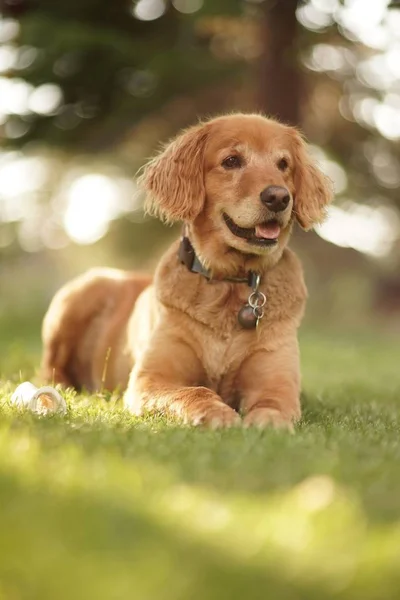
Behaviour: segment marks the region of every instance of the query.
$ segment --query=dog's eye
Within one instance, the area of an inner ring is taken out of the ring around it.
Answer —
[[[284,158],[283,158],[279,160],[277,164],[279,170],[284,171],[286,171],[289,165],[287,160]]]
[[[234,155],[228,157],[221,162],[223,163],[221,163],[224,168],[229,169],[240,168],[242,165],[242,161],[240,157],[236,155]]]

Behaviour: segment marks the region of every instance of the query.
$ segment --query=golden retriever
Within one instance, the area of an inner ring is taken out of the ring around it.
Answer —
[[[140,181],[147,195],[147,210],[170,222],[182,221],[185,227],[182,239],[175,242],[161,259],[154,277],[108,269],[92,270],[68,284],[56,294],[45,317],[43,327],[43,371],[47,380],[94,391],[102,387],[124,389],[124,406],[136,415],[151,411],[177,417],[187,424],[227,427],[239,424],[291,428],[300,414],[300,376],[297,331],[303,314],[307,294],[299,261],[287,247],[294,221],[307,230],[323,219],[326,207],[332,198],[331,184],[314,163],[301,136],[296,129],[259,115],[235,114],[216,118],[187,129],[145,166]]]

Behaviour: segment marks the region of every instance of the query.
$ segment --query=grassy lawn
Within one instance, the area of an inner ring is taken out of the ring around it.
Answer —
[[[241,430],[214,432],[180,427],[160,419],[139,420],[124,414],[113,397],[85,397],[67,393],[68,416],[42,418],[10,408],[9,398],[18,381],[33,377],[38,358],[35,349],[3,343],[0,360],[0,600],[51,599],[99,599],[178,600],[223,599],[320,600],[339,598],[357,600],[400,598],[400,377],[398,341],[376,337],[344,338],[337,334],[301,333],[303,372],[303,418],[294,435],[271,431]]]

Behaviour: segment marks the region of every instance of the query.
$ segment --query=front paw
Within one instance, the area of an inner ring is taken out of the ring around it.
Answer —
[[[241,418],[233,409],[221,402],[216,402],[207,406],[199,407],[193,407],[189,412],[187,416],[186,422],[196,426],[204,426],[213,429],[234,427],[241,425]]]
[[[244,418],[243,423],[245,427],[253,427],[262,428],[271,427],[278,429],[286,430],[293,434],[294,430],[292,419],[286,417],[277,409],[262,407],[256,408],[255,406]]]

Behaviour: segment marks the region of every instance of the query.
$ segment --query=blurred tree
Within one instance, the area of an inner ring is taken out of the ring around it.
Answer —
[[[296,17],[298,0],[286,0],[285,2],[263,3],[263,13],[261,29],[262,46],[263,50],[260,62],[260,108],[268,114],[278,117],[283,121],[297,126],[301,121],[301,113],[303,78],[299,63],[299,24]]]
[[[103,150],[118,141],[128,127],[181,93],[189,94],[235,72],[232,61],[216,61],[205,38],[196,34],[196,16],[182,14],[169,3],[164,5],[162,0],[152,2],[125,0],[106,1],[96,0],[1,0],[2,14],[19,22],[15,59],[6,76],[14,80],[21,77],[31,87],[27,87],[27,106],[20,111],[11,109],[5,127],[5,141],[10,145],[20,146],[31,140],[39,140],[47,143],[82,147],[92,151]],[[239,13],[240,7],[230,8],[227,1],[216,2],[225,13]]]

